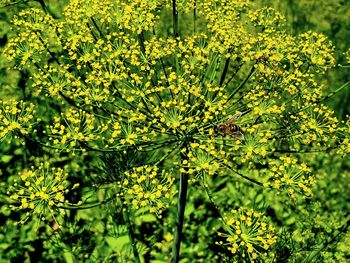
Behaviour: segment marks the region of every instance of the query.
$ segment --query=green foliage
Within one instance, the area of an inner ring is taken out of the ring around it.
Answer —
[[[152,0],[112,1],[87,0],[55,1],[10,1],[0,1],[0,140],[1,144],[0,257],[1,262],[319,262],[347,262],[349,258],[349,182],[350,122],[336,118],[348,110],[332,99],[346,91],[349,83],[345,72],[350,59],[344,39],[347,26],[344,2],[336,0],[316,5],[311,1],[273,1],[280,12],[266,5],[266,1],[223,0],[189,1]],[[324,8],[330,16],[317,17],[309,9]]]

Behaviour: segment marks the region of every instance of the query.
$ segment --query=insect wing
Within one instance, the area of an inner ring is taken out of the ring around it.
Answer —
[[[232,124],[234,123],[242,116],[242,112],[238,112],[234,114],[231,118],[226,121],[224,122],[228,124]]]

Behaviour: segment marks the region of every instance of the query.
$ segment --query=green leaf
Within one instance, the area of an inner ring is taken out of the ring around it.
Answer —
[[[23,149],[21,148],[17,148],[16,150],[15,148],[14,154],[17,155],[23,155]]]
[[[142,215],[141,215],[136,218],[135,219],[135,223],[136,225],[140,225],[143,222],[153,222],[157,221],[157,219],[155,215],[151,214],[144,214]]]
[[[187,217],[196,210],[195,209],[195,208],[193,203],[189,203],[186,205],[185,212],[185,217]]]
[[[7,243],[1,243],[0,246],[0,250],[4,250],[8,248],[9,247],[11,246]]]
[[[69,252],[66,252],[65,251],[64,256],[66,263],[75,263],[76,261],[74,256],[73,253]]]
[[[9,216],[11,212],[11,209],[10,211],[9,207],[4,205],[4,206],[1,207],[1,213],[6,216]]]
[[[126,235],[116,238],[111,236],[106,236],[105,239],[107,243],[110,247],[112,249],[117,252],[121,251],[123,247],[129,243],[130,243],[129,237]]]
[[[291,217],[285,221],[286,226],[287,225],[291,225],[295,223],[296,222],[296,218],[295,217]]]
[[[5,163],[5,164],[10,162],[13,157],[12,155],[2,155],[1,160],[1,162]]]

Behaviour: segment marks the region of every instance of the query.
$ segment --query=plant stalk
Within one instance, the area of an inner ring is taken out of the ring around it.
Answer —
[[[230,58],[227,58],[225,64],[224,69],[221,76],[219,86],[221,87],[225,80],[229,66],[230,62]]]
[[[187,194],[188,186],[188,174],[186,173],[181,173],[180,176],[179,188],[178,203],[177,220],[177,224],[174,236],[174,240],[172,252],[172,258],[171,263],[177,263],[179,262],[180,254],[180,249],[181,241],[183,234],[184,215],[186,203]],[[181,160],[184,160],[188,158],[186,154],[187,153],[182,153],[181,156]]]
[[[173,25],[174,37],[177,38],[178,36],[178,14],[176,0],[172,0],[172,4],[173,18]]]

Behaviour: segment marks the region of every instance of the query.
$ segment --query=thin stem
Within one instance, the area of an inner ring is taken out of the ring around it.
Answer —
[[[145,47],[143,34],[142,33],[138,35],[139,39],[139,41],[141,48],[142,53],[145,54]]]
[[[291,153],[295,154],[308,153],[327,152],[327,153],[337,148],[333,147],[330,147],[332,148],[319,149],[315,150],[310,149],[312,150],[300,150],[302,151],[294,150],[288,150],[278,149],[274,150],[274,152],[281,153]]]
[[[96,42],[98,39],[95,35],[89,23],[86,23],[87,27],[89,28],[90,32]]]
[[[317,103],[320,103],[325,101],[329,99],[341,91],[349,86],[350,86],[350,81],[347,82],[340,87],[334,91],[330,93],[322,98],[321,97],[318,101],[317,99]],[[298,110],[294,112],[291,113],[293,114],[298,113],[308,109],[313,106],[313,104],[308,106],[307,106]]]
[[[225,80],[229,66],[230,60],[230,56],[228,59],[227,57],[225,64],[220,80],[219,86],[221,87]]]
[[[100,206],[105,204],[116,199],[116,197],[114,196],[103,201],[95,203],[84,205],[86,206],[58,206],[58,208],[66,209],[71,210],[81,210],[88,209]]]
[[[48,145],[44,143],[31,138],[23,134],[18,132],[17,134],[28,140],[44,147],[46,147],[52,149],[59,150],[63,150],[60,148]]]
[[[195,35],[196,33],[196,22],[197,18],[196,11],[196,1],[194,1],[193,17],[193,21],[194,24],[193,27],[194,25],[193,29]]]
[[[340,87],[334,91],[330,93],[326,96],[320,99],[319,102],[322,102],[332,97],[339,92],[345,88],[348,88],[346,87],[350,86],[350,81],[347,82]]]
[[[222,220],[224,220],[224,219],[221,213],[219,208],[214,201],[211,193],[210,192],[209,188],[205,185],[203,185],[204,188],[209,200],[212,204],[214,208],[216,213],[217,213]]]
[[[99,33],[101,37],[105,37],[104,36],[102,32],[96,22],[94,18],[92,17],[91,16],[91,20],[95,27]]]
[[[172,4],[173,20],[173,29],[174,37],[176,42],[179,40],[177,39],[179,35],[178,30],[178,14],[176,0],[172,0]],[[179,63],[178,58],[175,54],[175,62],[176,76],[179,76]]]
[[[180,173],[180,181],[179,192],[178,203],[177,222],[177,226],[174,239],[173,250],[172,263],[179,263],[180,249],[183,228],[184,218],[184,213],[186,204],[186,200],[188,184],[188,175],[184,173]]]
[[[102,149],[91,147],[85,142],[81,141],[79,141],[82,147],[83,147],[89,151],[102,152],[116,152],[119,150],[117,149]]]
[[[174,37],[177,38],[178,36],[178,13],[177,9],[176,0],[172,0],[172,4],[173,18],[173,23]]]
[[[260,182],[254,179],[250,178],[249,177],[244,175],[240,173],[236,170],[230,165],[229,164],[226,164],[224,165],[228,168],[236,174],[248,181],[255,184],[260,186],[263,187],[264,187],[263,183]]]
[[[248,81],[253,74],[255,70],[254,64],[246,78],[243,81],[231,94],[227,100],[228,101],[230,101],[234,96]]]
[[[40,4],[42,9],[46,12],[48,13],[48,9],[44,1],[45,0],[37,0]]]
[[[171,155],[181,144],[180,142],[180,144],[176,144],[173,148],[163,155],[163,157],[162,157],[157,161],[155,165],[157,165],[161,163]]]
[[[241,63],[241,64],[234,68],[234,71],[231,76],[224,85],[224,86],[228,86],[229,84],[237,74],[242,67],[243,65],[243,63]]]
[[[250,182],[263,187],[263,183],[260,182],[246,176],[238,172],[231,167],[230,168],[231,170],[238,175],[243,178]]]
[[[46,4],[44,0],[35,0],[40,3],[41,7],[45,13],[46,13],[52,16],[52,17],[56,19],[57,17]],[[27,2],[29,2],[28,0]]]
[[[163,72],[164,72],[165,77],[167,86],[168,86],[168,89],[172,98],[173,99],[174,99],[174,95],[171,89],[170,88],[170,84],[168,79],[168,75],[166,71],[164,63],[162,59],[163,58],[158,59],[160,60]]]
[[[60,63],[57,57],[56,57],[55,53],[54,53],[50,50],[48,46],[44,41],[42,37],[37,33],[39,32],[35,32],[41,42],[51,57],[59,66],[60,64]]]
[[[181,243],[184,219],[184,215],[186,203],[186,199],[188,187],[188,174],[184,173],[181,173],[180,176],[179,189],[178,202],[177,221],[177,225],[174,237],[174,240],[172,254],[172,258],[171,262],[173,263],[177,263],[179,262],[180,254],[180,247]],[[188,159],[188,157],[185,153],[181,153],[181,159],[182,161]],[[187,149],[187,144],[185,141],[185,146]]]

